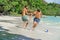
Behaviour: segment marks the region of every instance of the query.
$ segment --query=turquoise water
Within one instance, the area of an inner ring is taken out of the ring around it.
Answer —
[[[57,17],[53,16],[44,16],[46,17],[42,17],[41,20],[40,25],[42,25],[42,27],[47,27],[55,28],[59,28],[60,30],[60,16],[55,16]],[[43,25],[44,25],[45,26],[43,26]]]
[[[40,19],[43,21],[52,22],[56,22],[56,23],[60,22],[60,17],[58,15],[57,17],[53,16],[47,16],[43,18]]]

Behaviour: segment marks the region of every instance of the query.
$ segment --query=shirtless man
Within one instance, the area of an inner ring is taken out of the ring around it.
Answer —
[[[34,29],[40,21],[40,19],[42,16],[42,14],[40,10],[38,8],[37,11],[34,12],[35,17],[34,18],[33,22],[33,26],[32,30],[34,30]]]
[[[22,19],[24,23],[23,22],[23,27],[26,28],[28,24],[28,16],[26,15],[28,12],[28,8],[29,7],[25,6],[22,11]]]

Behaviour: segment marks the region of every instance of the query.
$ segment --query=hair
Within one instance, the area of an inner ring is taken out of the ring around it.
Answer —
[[[28,5],[23,6],[26,8],[27,6]]]
[[[41,10],[37,9],[38,12],[41,12],[39,11]]]
[[[28,9],[26,5],[24,6],[27,10]]]

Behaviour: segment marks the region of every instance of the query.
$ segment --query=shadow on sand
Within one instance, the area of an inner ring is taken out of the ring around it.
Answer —
[[[40,39],[35,39],[31,38],[21,35],[8,33],[7,31],[10,31],[1,27],[3,26],[0,26],[0,40],[42,40]],[[4,31],[3,32],[3,30],[4,30]]]

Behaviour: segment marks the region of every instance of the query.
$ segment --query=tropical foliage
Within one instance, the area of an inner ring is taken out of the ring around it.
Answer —
[[[25,5],[28,5],[29,9],[32,10],[40,9],[44,15],[56,15],[54,16],[59,15],[60,17],[60,4],[50,3],[49,4],[47,3],[43,0],[0,0],[0,13],[1,11],[4,12],[8,12],[13,14],[14,13],[20,14],[22,9]]]

